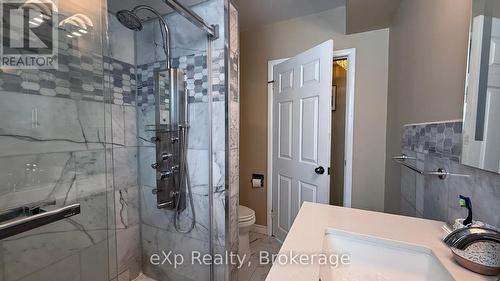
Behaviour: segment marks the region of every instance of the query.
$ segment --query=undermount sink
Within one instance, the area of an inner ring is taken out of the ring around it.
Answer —
[[[339,264],[338,266],[322,265],[320,268],[320,281],[327,281],[421,281],[428,280],[451,281],[455,280],[443,266],[430,249],[423,247],[406,243],[332,229],[327,229],[325,233],[323,244],[323,250],[325,254],[334,254],[338,256],[345,254],[350,255],[350,261],[348,265]]]

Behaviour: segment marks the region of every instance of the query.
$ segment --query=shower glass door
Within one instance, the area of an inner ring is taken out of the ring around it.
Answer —
[[[2,59],[0,80],[0,281],[30,280],[37,281],[110,280],[116,272],[114,253],[114,213],[110,212],[114,199],[112,192],[112,145],[119,145],[122,140],[111,125],[113,106],[117,98],[110,95],[104,80],[103,65],[102,22],[106,3],[99,0],[87,0],[2,1],[3,40],[1,53]]]

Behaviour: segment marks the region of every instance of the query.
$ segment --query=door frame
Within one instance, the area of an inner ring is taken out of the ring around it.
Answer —
[[[338,50],[333,52],[333,59],[339,59],[346,58],[348,62],[346,90],[346,113],[345,136],[345,159],[346,161],[344,171],[344,196],[343,194],[344,207],[351,207],[352,199],[352,171],[353,149],[354,108],[355,82],[355,61],[356,51],[354,47],[349,49]],[[273,181],[272,176],[272,156],[273,151],[272,147],[273,135],[273,83],[268,82],[268,90],[267,143],[267,217],[267,232],[268,236],[272,236],[272,212],[273,208],[272,203],[272,185]],[[268,60],[268,81],[273,81],[274,66],[288,60],[287,59]]]

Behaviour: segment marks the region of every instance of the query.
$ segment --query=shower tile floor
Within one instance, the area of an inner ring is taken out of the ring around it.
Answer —
[[[238,274],[238,281],[264,281],[272,265],[270,264],[259,264],[259,251],[267,251],[270,255],[277,254],[281,246],[279,242],[273,238],[259,233],[250,232],[250,247],[252,254],[248,264],[239,269]]]

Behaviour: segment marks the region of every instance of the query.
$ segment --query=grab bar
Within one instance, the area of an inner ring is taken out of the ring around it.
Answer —
[[[51,223],[57,221],[76,215],[80,214],[81,210],[79,202],[71,205],[65,206],[61,208],[49,211],[45,211],[40,213],[23,218],[8,222],[0,225],[0,240],[28,231],[32,229],[40,227]]]

